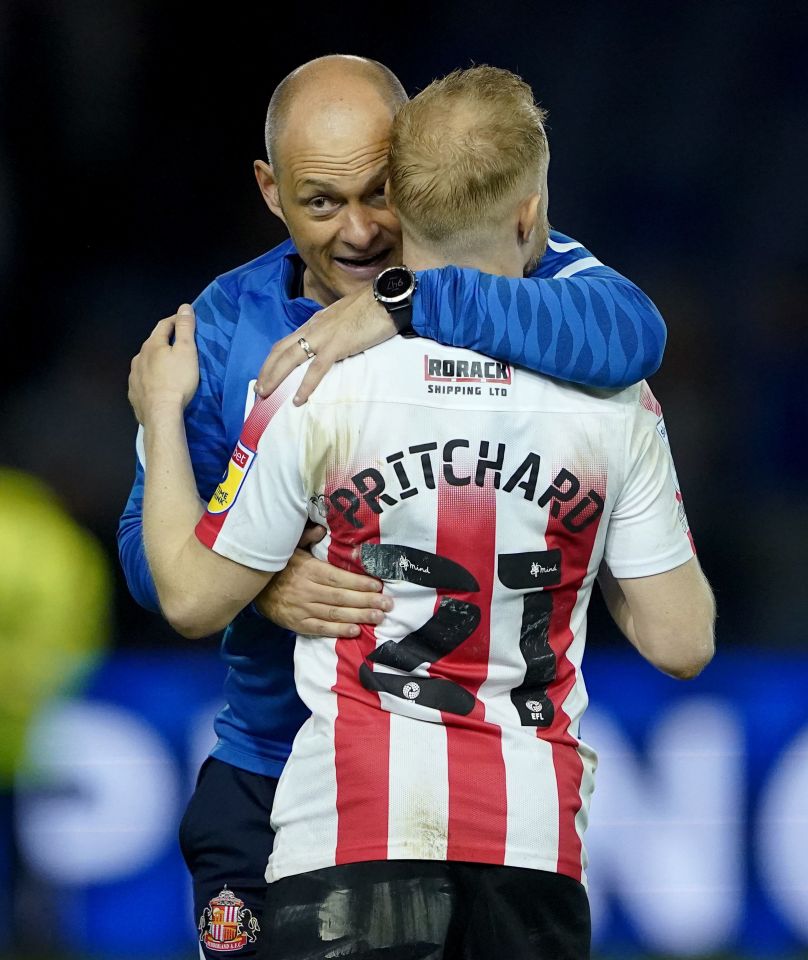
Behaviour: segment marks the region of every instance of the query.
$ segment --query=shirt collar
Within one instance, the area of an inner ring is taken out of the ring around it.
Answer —
[[[282,301],[286,315],[294,328],[299,327],[315,313],[323,308],[319,303],[302,295],[302,281],[305,265],[290,241],[289,248],[284,255],[281,270],[281,279]]]

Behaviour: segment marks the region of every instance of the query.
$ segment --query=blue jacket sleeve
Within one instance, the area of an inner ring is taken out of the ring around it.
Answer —
[[[466,268],[448,267],[418,272],[419,284],[414,300],[412,325],[418,334],[445,344],[469,348],[495,358],[568,381],[599,387],[622,388],[652,375],[661,364],[666,338],[665,322],[652,302],[635,284],[603,264],[577,242],[553,230],[546,253],[535,273],[523,279],[497,277]]]
[[[146,559],[142,533],[142,518],[144,479],[144,470],[141,456],[139,451],[136,465],[135,480],[118,526],[117,537],[119,556],[130,593],[140,605],[155,612],[159,611],[159,605],[156,589]]]
[[[195,395],[185,412],[186,436],[199,495],[204,501],[208,500],[220,478],[231,452],[222,415],[222,390],[228,354],[238,315],[237,305],[230,300],[218,283],[213,282],[193,304],[196,316],[196,335],[200,372],[200,383]],[[145,554],[142,519],[145,466],[142,443],[138,441],[135,481],[120,521],[117,534],[119,555],[129,589],[134,599],[146,609],[159,611],[158,597]]]

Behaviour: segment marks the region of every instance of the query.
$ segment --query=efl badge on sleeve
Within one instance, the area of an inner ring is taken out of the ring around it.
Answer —
[[[200,932],[199,940],[209,950],[224,952],[238,951],[244,947],[247,942],[254,943],[260,930],[258,922],[250,910],[244,907],[244,902],[225,886],[219,895],[210,901],[199,920],[198,928]]]
[[[226,512],[235,501],[255,457],[255,451],[249,449],[239,442],[230,459],[225,475],[215,491],[208,505],[208,512],[212,514],[218,514]]]

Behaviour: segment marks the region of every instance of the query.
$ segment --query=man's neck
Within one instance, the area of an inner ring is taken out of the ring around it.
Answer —
[[[303,297],[314,301],[324,307],[328,306],[336,301],[334,295],[322,286],[309,268],[305,266],[302,276],[302,283],[300,293]]]
[[[484,251],[442,251],[421,245],[405,236],[403,240],[403,262],[412,270],[426,270],[451,265],[470,268],[489,274],[517,278],[524,277],[524,262],[521,252],[515,249],[505,250],[492,243],[491,248]]]

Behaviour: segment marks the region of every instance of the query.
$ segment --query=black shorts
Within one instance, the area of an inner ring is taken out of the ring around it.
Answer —
[[[276,881],[268,886],[262,945],[257,956],[265,960],[314,960],[345,956],[357,960],[588,960],[590,954],[590,916],[588,898],[582,885],[561,874],[512,867],[465,863],[406,860],[357,863],[325,868]]]
[[[263,935],[263,912],[267,886],[264,875],[274,838],[270,825],[270,813],[278,780],[248,772],[209,757],[202,766],[196,788],[180,825],[180,846],[193,881],[195,923],[199,930],[200,956],[207,958],[255,958]]]

